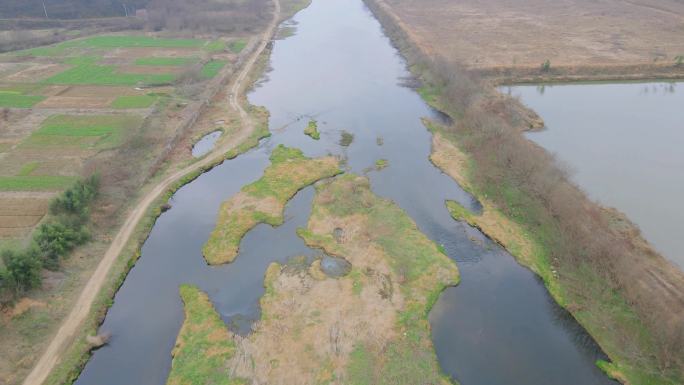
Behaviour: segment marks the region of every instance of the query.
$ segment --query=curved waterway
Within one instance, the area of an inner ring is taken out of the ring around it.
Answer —
[[[521,97],[522,101],[541,115],[548,129],[528,134],[528,138],[554,153],[572,168],[574,181],[593,198],[624,213],[640,227],[645,238],[666,257],[684,269],[684,238],[682,234],[684,219],[684,205],[680,204],[684,193],[684,91],[684,83],[668,82],[645,83],[554,85],[503,87],[502,90]]]
[[[533,274],[516,263],[513,258],[468,226],[451,220],[443,200],[454,199],[473,210],[480,210],[477,202],[429,162],[430,134],[421,124],[420,117],[440,118],[413,91],[398,84],[408,74],[405,64],[361,0],[315,0],[311,6],[296,15],[297,34],[274,43],[271,60],[272,71],[248,97],[253,104],[266,106],[271,113],[270,126],[273,136],[249,152],[212,169],[178,191],[171,199],[172,208],[160,216],[142,250],[141,258],[125,280],[100,330],[113,333],[110,343],[95,352],[76,383],[85,385],[164,384],[171,364],[171,351],[184,316],[177,286],[183,283],[195,284],[206,291],[227,324],[238,333],[249,333],[251,322],[259,317],[258,300],[263,293],[263,275],[270,261],[284,262],[297,255],[316,256],[296,235],[295,228],[305,226],[311,207],[313,188],[304,189],[287,205],[284,224],[276,228],[261,224],[245,235],[236,262],[218,267],[207,267],[200,250],[212,229],[220,203],[238,191],[244,185],[259,178],[268,161],[270,150],[279,144],[301,148],[309,156],[336,154],[346,158],[349,172],[368,173],[374,192],[395,201],[412,216],[422,231],[445,248],[461,269],[462,284],[444,292],[430,315],[436,352],[444,371],[465,384],[605,384],[612,383],[594,366],[594,359],[604,357],[590,337],[552,301],[541,283]],[[322,139],[316,142],[302,133],[310,118],[317,120]],[[340,146],[340,135],[346,131],[355,136],[350,146]],[[371,170],[377,159],[386,159],[389,166],[379,171]]]

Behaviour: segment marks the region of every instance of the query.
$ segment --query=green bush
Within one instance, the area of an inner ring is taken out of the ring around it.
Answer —
[[[0,291],[5,289],[15,292],[27,290],[37,286],[41,283],[41,263],[38,250],[33,246],[22,251],[6,250],[2,251],[2,259],[5,266],[4,271],[0,273]]]
[[[544,63],[542,63],[541,67],[541,71],[544,72],[548,72],[551,68],[550,60],[547,59]]]
[[[88,207],[92,201],[97,195],[100,182],[98,175],[93,175],[88,178],[76,182],[59,196],[53,199],[50,205],[50,213],[54,215],[69,214],[80,216],[86,216],[88,213]]]
[[[76,222],[67,220],[63,217],[56,221],[45,223],[40,225],[34,237],[34,239],[40,250],[44,267],[48,269],[58,269],[60,258],[63,257],[77,246],[81,245],[89,240],[90,236],[87,230]]]

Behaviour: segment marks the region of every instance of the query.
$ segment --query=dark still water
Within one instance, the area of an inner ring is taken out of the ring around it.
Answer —
[[[312,5],[295,16],[297,34],[275,42],[271,60],[272,70],[249,97],[251,103],[267,107],[271,114],[270,126],[273,136],[254,150],[219,166],[179,190],[171,199],[172,209],[160,216],[143,248],[141,258],[124,283],[101,329],[114,333],[110,344],[96,351],[77,382],[85,385],[164,384],[171,362],[170,354],[183,317],[178,285],[193,282],[207,292],[226,322],[235,330],[246,333],[252,320],[258,317],[258,299],[262,294],[263,275],[269,261],[284,261],[296,255],[315,255],[296,235],[295,228],[304,226],[310,211],[313,188],[304,189],[287,205],[285,225],[275,228],[262,224],[247,234],[235,263],[217,267],[207,267],[200,252],[213,226],[220,203],[262,174],[271,149],[279,143],[300,148],[310,157],[331,153],[345,157],[350,172],[368,173],[375,193],[394,200],[415,219],[422,231],[445,248],[461,269],[462,284],[445,292],[431,314],[435,347],[443,370],[466,385],[483,384],[611,384],[592,362],[602,353],[580,327],[551,301],[544,287],[532,273],[515,263],[512,257],[483,239],[473,242],[480,234],[450,218],[443,200],[454,199],[476,211],[480,208],[477,202],[429,162],[430,134],[421,124],[420,117],[440,118],[413,91],[397,84],[408,75],[405,64],[361,0],[314,0]],[[322,140],[316,142],[301,133],[310,119],[317,119]],[[389,166],[381,171],[369,171],[378,159],[387,159]],[[354,135],[348,147],[339,144],[343,131]]]
[[[554,153],[572,169],[575,182],[593,198],[605,205],[619,209],[640,227],[646,239],[666,257],[684,270],[684,206],[681,202],[684,192],[684,83],[665,82],[611,84],[605,83],[570,85],[503,87],[503,91],[518,95],[524,103],[539,113],[545,121],[547,130],[528,134],[528,138]]]

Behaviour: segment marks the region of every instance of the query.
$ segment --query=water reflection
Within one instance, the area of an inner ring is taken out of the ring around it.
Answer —
[[[681,235],[681,224],[684,220],[684,205],[679,203],[684,193],[684,152],[680,149],[684,140],[684,93],[677,92],[678,82],[653,82],[647,83],[560,85],[549,86],[543,95],[536,92],[537,86],[508,87],[506,91],[518,96],[544,119],[547,130],[528,134],[529,138],[556,155],[574,170],[573,180],[593,198],[605,205],[617,208],[638,225],[646,239],[669,259],[684,269],[684,239]]]

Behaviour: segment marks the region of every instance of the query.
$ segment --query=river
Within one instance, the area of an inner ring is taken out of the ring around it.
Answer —
[[[663,255],[684,270],[684,207],[680,200],[684,195],[684,97],[684,83],[667,82],[611,84],[604,83],[569,85],[504,87],[503,91],[519,96],[525,104],[536,111],[545,121],[547,129],[527,134],[529,138],[556,155],[569,166],[575,182],[592,198],[604,205],[617,208],[638,225],[646,239]]]
[[[141,257],[120,288],[100,330],[113,333],[110,343],[95,352],[77,381],[79,385],[164,384],[171,364],[171,350],[184,317],[177,287],[183,283],[195,284],[206,291],[227,324],[237,333],[249,333],[251,321],[259,317],[258,300],[263,293],[263,274],[270,261],[285,261],[294,255],[315,255],[296,235],[295,228],[304,226],[311,208],[313,188],[304,189],[287,205],[284,225],[274,228],[261,224],[244,236],[236,262],[218,267],[207,267],[200,250],[212,229],[220,203],[238,191],[244,185],[259,178],[268,161],[270,150],[279,144],[301,148],[309,157],[333,154],[345,157],[349,172],[368,173],[374,193],[394,200],[415,220],[422,231],[445,248],[449,256],[459,264],[463,282],[442,295],[430,315],[436,352],[444,372],[465,384],[612,384],[593,363],[604,355],[573,318],[555,304],[538,278],[531,272],[517,264],[511,256],[471,228],[450,218],[443,200],[455,199],[476,212],[480,204],[429,162],[431,135],[421,124],[421,117],[441,118],[410,89],[399,84],[409,75],[406,65],[361,0],[314,0],[313,4],[295,16],[296,34],[273,44],[271,70],[248,96],[252,104],[265,106],[271,113],[269,125],[273,136],[261,142],[258,148],[220,165],[178,190],[170,200],[172,208],[160,216],[142,250]],[[302,133],[309,119],[317,119],[321,140],[316,142]],[[350,146],[340,146],[340,136],[345,130],[355,136]],[[380,171],[368,171],[378,159],[387,159],[389,166]]]

